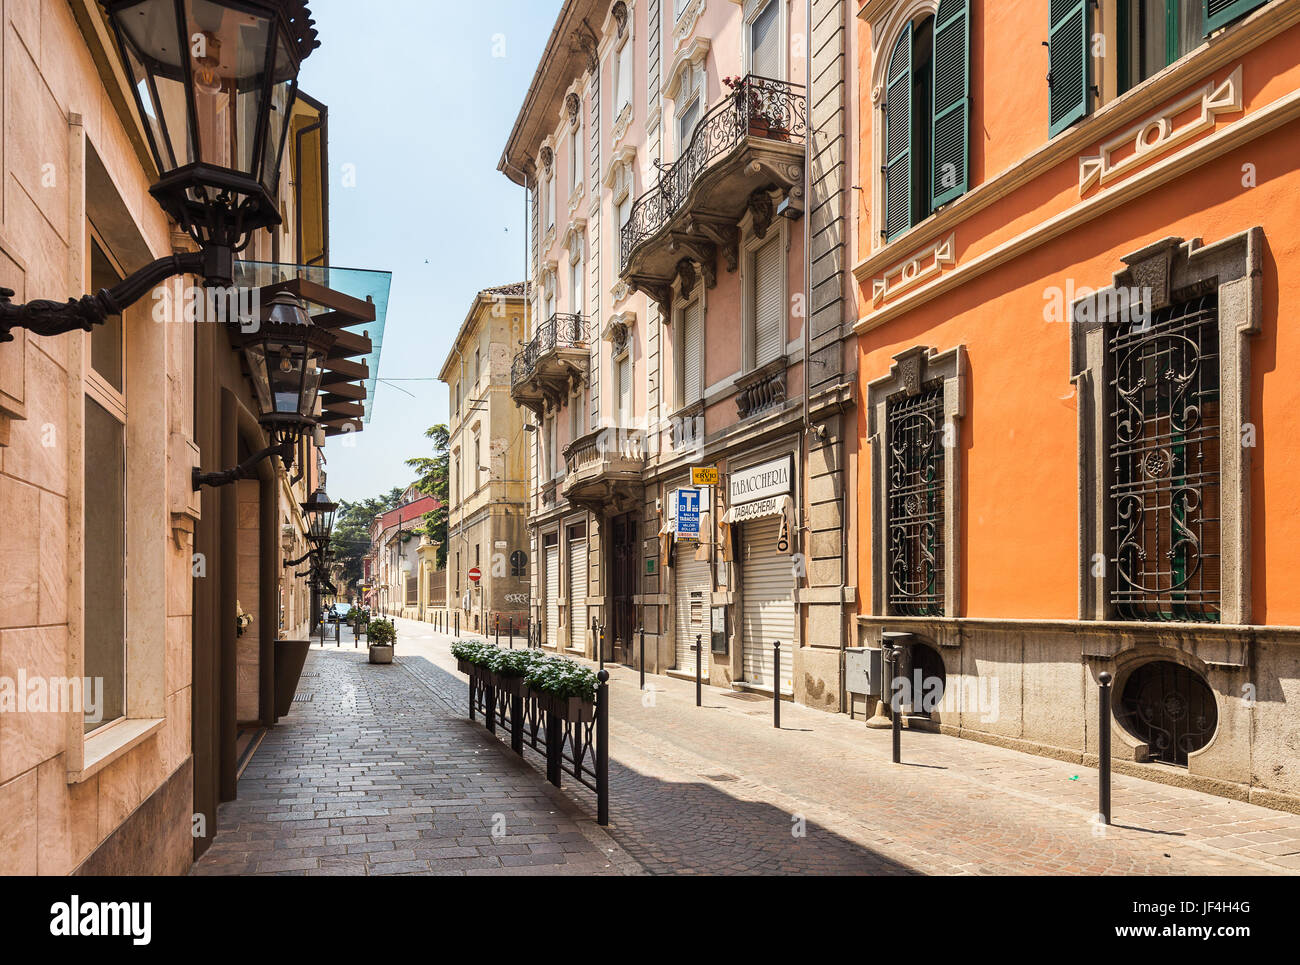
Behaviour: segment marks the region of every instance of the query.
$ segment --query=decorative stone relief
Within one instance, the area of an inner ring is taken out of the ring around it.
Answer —
[[[1240,113],[1243,109],[1242,91],[1243,69],[1239,64],[1227,78],[1220,82],[1212,80],[1164,109],[1103,143],[1098,154],[1079,157],[1079,192],[1081,197],[1098,184],[1103,187],[1135,167],[1145,163],[1203,132],[1214,128],[1217,116],[1224,114]],[[1200,112],[1193,116],[1190,111],[1198,107]]]
[[[943,269],[956,264],[955,251],[955,234],[950,234],[947,238],[939,241],[886,270],[882,275],[873,280],[873,305],[880,305],[900,292],[921,284],[941,274]]]

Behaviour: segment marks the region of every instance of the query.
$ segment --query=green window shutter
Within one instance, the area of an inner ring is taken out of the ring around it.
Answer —
[[[965,193],[969,188],[970,44],[970,19],[969,0],[941,0],[935,19],[933,66],[933,93],[931,187],[932,209]]]
[[[912,68],[912,27],[910,22],[904,29],[893,51],[888,68],[885,101],[885,232],[887,242],[911,227],[911,206]]]
[[[1205,31],[1207,35],[1212,31],[1218,29],[1243,16],[1250,11],[1263,5],[1269,0],[1202,0],[1204,15]]]
[[[1050,0],[1049,61],[1049,136],[1054,136],[1088,114],[1090,81],[1088,0]]]

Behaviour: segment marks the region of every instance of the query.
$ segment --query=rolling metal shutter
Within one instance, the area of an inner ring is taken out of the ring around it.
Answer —
[[[779,237],[774,237],[754,253],[755,366],[761,366],[781,355],[785,345],[783,328],[782,265],[783,250]]]
[[[588,593],[587,570],[587,543],[585,537],[569,539],[569,584],[570,648],[584,650],[588,628],[587,608],[585,602]]]
[[[777,550],[780,516],[743,523],[743,567],[741,576],[743,613],[742,646],[743,672],[746,683],[768,687],[772,686],[772,642],[779,640],[781,644],[780,686],[783,693],[791,693],[793,689],[793,651],[795,644],[795,608],[792,600],[794,581],[790,557]]]
[[[677,670],[695,675],[695,655],[692,648],[699,634],[703,658],[700,675],[707,679],[709,674],[710,628],[710,592],[711,588],[709,562],[694,560],[696,543],[684,542],[677,545],[674,569],[676,652],[675,666]]]
[[[559,618],[558,601],[560,590],[559,548],[557,544],[545,547],[545,569],[546,591],[544,640],[548,646],[554,647],[558,646],[558,632]]]
[[[683,380],[682,401],[687,404],[700,398],[701,394],[702,308],[702,301],[696,300],[683,311],[682,347],[683,359]]]

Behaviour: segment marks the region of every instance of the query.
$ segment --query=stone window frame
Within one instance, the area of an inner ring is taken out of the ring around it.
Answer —
[[[1104,325],[1092,320],[1110,320],[1106,310],[1121,304],[1121,290],[1150,289],[1145,310],[1155,312],[1189,296],[1218,291],[1220,391],[1220,626],[1250,623],[1250,483],[1253,448],[1241,446],[1242,428],[1250,422],[1250,338],[1262,329],[1262,264],[1265,241],[1263,229],[1257,226],[1205,246],[1199,238],[1166,237],[1119,259],[1127,266],[1114,274],[1110,287],[1074,300],[1071,306],[1071,324],[1070,371],[1078,396],[1079,557],[1079,620],[1135,625],[1144,621],[1119,620],[1108,600],[1111,510],[1105,489],[1108,474],[1107,429],[1107,351]],[[1100,576],[1093,576],[1093,559],[1099,552],[1108,561]]]
[[[952,443],[944,461],[944,515],[943,546],[944,619],[965,615],[961,598],[960,500],[962,491],[961,460],[961,421],[964,417],[967,388],[967,352],[963,342],[941,352],[925,346],[915,346],[895,355],[888,374],[867,383],[868,442],[871,450],[871,503],[872,614],[879,616],[891,616],[886,589],[888,574],[888,485],[885,449],[888,424],[888,401],[899,393],[919,394],[923,385],[941,378],[943,387],[943,418],[945,427],[952,426]]]

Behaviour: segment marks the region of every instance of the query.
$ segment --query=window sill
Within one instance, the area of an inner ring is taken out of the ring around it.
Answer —
[[[78,771],[68,771],[67,783],[72,784],[82,783],[97,774],[119,758],[157,733],[165,722],[165,718],[123,718],[92,733],[83,740],[83,767]]]

